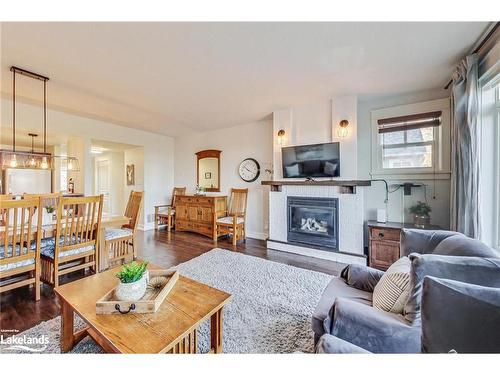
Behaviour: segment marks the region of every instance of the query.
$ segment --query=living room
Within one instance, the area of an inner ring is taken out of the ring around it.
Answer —
[[[58,23],[50,17],[21,21],[14,12],[0,23],[1,52],[0,195],[0,352],[15,361],[19,354],[86,354],[97,359],[101,353],[152,354],[228,353],[237,355],[294,353],[292,363],[306,365],[321,354],[385,354],[456,353],[500,353],[500,122],[500,29],[494,13],[470,21],[463,15],[430,22],[343,22],[314,18],[325,22],[184,22],[136,18],[78,22],[62,14]]]

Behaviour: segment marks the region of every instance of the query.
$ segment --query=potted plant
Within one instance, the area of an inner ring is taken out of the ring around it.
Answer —
[[[43,223],[49,223],[54,219],[55,207],[51,205],[48,205],[44,207],[44,211],[42,213],[42,219]]]
[[[133,301],[138,300],[143,297],[147,289],[148,277],[148,273],[146,269],[148,262],[144,262],[140,264],[134,261],[129,264],[125,264],[120,271],[116,275],[120,281],[115,291],[116,299],[127,301]]]
[[[430,218],[429,214],[432,209],[428,204],[424,202],[418,201],[417,203],[409,208],[410,213],[413,214],[413,221],[415,226],[420,228],[424,228],[430,224]]]

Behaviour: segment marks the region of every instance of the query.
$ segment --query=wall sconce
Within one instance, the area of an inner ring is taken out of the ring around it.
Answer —
[[[285,130],[281,129],[280,129],[277,134],[278,138],[278,143],[281,147],[284,143],[285,133]]]
[[[348,120],[341,120],[339,124],[339,129],[338,127],[337,133],[340,138],[344,138],[348,136],[349,132],[348,125],[349,127],[349,123]]]

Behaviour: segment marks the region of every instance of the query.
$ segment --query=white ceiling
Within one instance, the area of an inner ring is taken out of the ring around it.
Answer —
[[[260,120],[275,110],[337,95],[350,94],[368,95],[398,93],[439,88],[446,84],[456,63],[471,47],[489,23],[457,23],[3,23],[1,53],[2,93],[11,93],[10,65],[15,65],[50,77],[48,90],[50,106],[125,125],[174,136],[190,130],[205,130],[225,127]],[[20,94],[32,99],[40,98],[40,89],[19,88]]]

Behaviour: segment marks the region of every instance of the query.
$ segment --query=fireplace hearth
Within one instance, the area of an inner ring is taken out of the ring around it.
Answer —
[[[329,251],[338,251],[339,247],[338,240],[339,236],[338,213],[338,198],[298,197],[289,196],[287,199],[288,221],[287,242],[292,243],[297,243]]]

